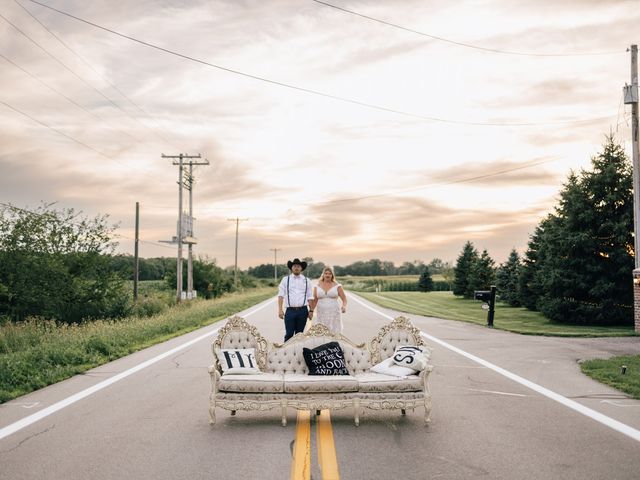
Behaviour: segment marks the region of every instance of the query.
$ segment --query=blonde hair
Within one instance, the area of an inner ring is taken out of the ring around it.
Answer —
[[[323,269],[321,274],[319,278],[319,281],[322,281],[324,277],[324,273],[327,271],[330,271],[332,275],[332,282],[335,282],[335,274],[333,268],[330,266],[325,266]]]

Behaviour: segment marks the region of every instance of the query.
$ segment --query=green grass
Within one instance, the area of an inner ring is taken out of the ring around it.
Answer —
[[[341,283],[344,282],[353,282],[369,280],[394,281],[392,282],[401,281],[413,281],[418,282],[420,275],[414,274],[416,275],[394,275],[384,276],[380,275],[376,276],[353,276],[349,275],[337,277]],[[443,281],[444,279],[443,275],[439,274],[432,274],[431,276],[434,281],[438,280]]]
[[[636,399],[640,399],[640,355],[634,356],[623,356],[610,358],[605,360],[597,359],[581,362],[581,366],[582,372],[596,380],[626,393],[632,396]],[[626,373],[622,375],[621,368],[624,364],[626,367]]]
[[[0,403],[12,399],[165,340],[213,323],[275,295],[274,288],[262,288],[240,293],[232,294],[213,300],[198,300],[169,307],[161,313],[147,317],[135,316],[116,321],[99,320],[77,325],[58,325],[52,321],[32,320],[16,324],[7,323],[0,327]]]
[[[381,275],[367,276],[355,276],[348,275],[344,276],[341,276],[337,279],[341,282],[357,281],[374,280],[399,281],[419,281],[419,275],[393,275],[385,276]]]
[[[454,296],[451,292],[382,292],[378,293],[358,292],[361,296],[381,306],[404,312],[447,319],[464,321],[481,325],[487,325],[487,312],[481,308],[482,302]],[[523,308],[515,308],[497,301],[494,322],[494,328],[522,334],[557,336],[590,337],[613,336],[630,336],[635,335],[633,327],[598,327],[569,325],[554,323],[538,312],[534,312]]]

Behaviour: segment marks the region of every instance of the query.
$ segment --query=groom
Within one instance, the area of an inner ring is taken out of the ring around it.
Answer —
[[[304,331],[307,319],[311,320],[313,315],[313,288],[310,281],[301,272],[306,269],[307,263],[296,258],[292,261],[288,261],[287,265],[291,272],[288,276],[284,277],[280,283],[278,295],[278,312],[279,318],[284,319],[285,327],[285,342],[295,334]]]

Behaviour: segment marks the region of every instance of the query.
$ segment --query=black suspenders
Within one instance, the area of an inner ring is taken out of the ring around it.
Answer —
[[[290,276],[291,275],[287,276],[287,298],[288,306],[291,307],[290,299],[289,294],[289,288]],[[306,277],[305,278],[305,289],[303,302],[303,306],[305,306],[307,299],[306,294],[307,296],[308,281]]]

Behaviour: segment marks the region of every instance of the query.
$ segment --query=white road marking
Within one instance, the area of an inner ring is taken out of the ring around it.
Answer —
[[[217,327],[212,330],[172,349],[154,357],[131,368],[79,392],[37,412],[0,429],[0,440],[44,418],[119,381],[131,375],[204,339],[208,338],[217,333],[221,327]],[[265,308],[275,301],[275,296],[253,310],[244,314],[245,318]]]
[[[445,364],[435,364],[434,362],[433,366],[439,368],[454,368],[475,369],[484,369],[487,367],[481,366],[473,366],[465,365]]]
[[[604,403],[613,405],[619,407],[640,407],[640,405],[639,403],[629,404],[625,404],[610,400],[603,400],[599,403]]]
[[[499,395],[510,396],[523,397],[527,397],[527,395],[514,393],[496,391],[477,389],[465,387],[462,387],[466,390],[475,391],[477,392],[488,393]]]
[[[640,431],[630,426],[602,414],[579,403],[569,399],[548,389],[526,379],[452,345],[428,334],[421,332],[423,337],[494,371],[563,405],[629,437],[640,442]],[[351,298],[370,310],[388,319],[393,320],[392,317],[368,305],[354,295],[350,295]]]
[[[2,405],[0,405],[0,407],[21,407],[26,409],[30,409],[40,404],[40,402],[21,403],[15,402],[11,402],[13,403],[6,403]]]

